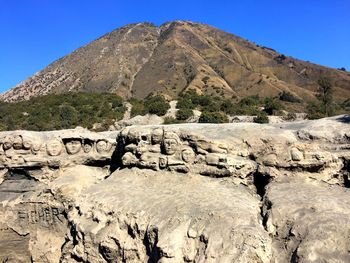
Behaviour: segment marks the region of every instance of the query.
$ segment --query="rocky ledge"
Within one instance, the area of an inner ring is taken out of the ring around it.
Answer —
[[[82,129],[36,133],[26,131],[0,132],[0,262],[7,262],[350,262],[350,229],[347,225],[350,217],[350,118],[345,115],[321,120],[267,125],[247,123],[231,124],[192,124],[161,126],[131,126],[115,132],[93,133]]]

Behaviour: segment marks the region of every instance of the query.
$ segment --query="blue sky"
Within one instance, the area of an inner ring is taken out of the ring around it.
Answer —
[[[7,90],[64,55],[114,29],[129,23],[148,21],[159,25],[170,20],[190,20],[209,24],[235,34],[262,45],[273,48],[284,54],[335,68],[344,67],[350,71],[350,0],[283,0],[199,1],[181,0],[171,1],[149,0],[145,1],[91,0],[0,0],[0,92]]]

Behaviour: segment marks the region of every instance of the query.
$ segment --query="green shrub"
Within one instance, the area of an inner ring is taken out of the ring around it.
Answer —
[[[343,110],[347,113],[350,114],[350,99],[345,99],[347,100],[343,101],[343,103],[340,104],[342,105],[340,105]]]
[[[269,115],[273,115],[275,112],[280,110],[284,108],[283,107],[281,103],[276,99],[271,97],[266,97],[264,101],[264,111]]]
[[[269,121],[267,113],[263,111],[262,111],[258,113],[256,117],[254,117],[253,121],[256,123],[269,123]]]
[[[94,123],[111,123],[122,118],[125,111],[122,98],[114,94],[92,93],[65,93],[63,94],[52,94],[33,98],[27,101],[23,101],[15,103],[0,103],[0,123],[2,123],[2,129],[7,130],[21,129],[34,130],[51,130],[67,128],[74,128],[77,126],[82,126],[90,129]]]
[[[190,90],[184,93],[183,93],[179,99],[177,106],[178,109],[192,109],[197,108],[202,111],[212,111],[210,112],[220,111],[221,104],[222,102],[222,98],[215,96],[215,97],[207,95],[201,95],[197,94],[195,90]]]
[[[184,123],[180,120],[178,120],[172,117],[166,117],[164,120],[163,124],[175,124]]]
[[[242,106],[257,106],[259,105],[261,101],[260,102],[260,97],[256,95],[254,96],[249,96],[244,98],[239,101],[239,105]]]
[[[199,96],[195,96],[191,99],[194,105],[202,106],[206,106],[210,105],[212,101],[212,97],[208,95],[197,95]]]
[[[286,56],[282,54],[277,56],[273,59],[275,60],[279,63],[282,63],[286,58]]]
[[[187,98],[181,97],[178,99],[177,106],[176,104],[177,109],[194,109],[195,107],[195,106],[192,102],[191,98]]]
[[[228,122],[228,118],[227,115],[221,112],[213,112],[203,111],[199,119],[199,123],[226,123]]]
[[[225,99],[227,100],[223,100],[220,106],[220,110],[227,114],[231,115],[233,114],[237,114],[238,110],[238,108],[237,104],[233,103],[231,100]]]
[[[179,109],[176,113],[176,119],[179,120],[186,120],[192,116],[193,116],[193,111],[190,109]]]
[[[301,100],[289,92],[285,91],[283,91],[283,92],[279,94],[279,98],[282,102],[283,101],[294,103],[300,103],[301,101]]]
[[[60,124],[61,128],[65,129],[70,128],[74,126],[77,126],[78,122],[78,113],[76,109],[72,106],[68,105],[61,105],[59,109],[59,116]]]
[[[312,102],[309,102],[306,109],[307,109],[307,118],[310,119],[319,119],[325,117],[325,113],[324,109],[320,103],[315,101],[310,101]]]
[[[167,111],[170,107],[169,103],[168,103],[162,95],[155,95],[151,94],[145,98],[144,103],[145,108],[147,112],[151,114],[155,114],[159,116],[161,116],[165,115]]]
[[[131,117],[134,117],[138,115],[145,115],[147,113],[144,105],[143,101],[132,98],[132,99],[129,100],[130,104],[132,104],[131,113],[130,112]]]

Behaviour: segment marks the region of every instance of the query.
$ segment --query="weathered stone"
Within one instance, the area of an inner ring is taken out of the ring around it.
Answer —
[[[264,215],[266,222],[266,228],[272,237],[273,243],[273,255],[277,262],[350,262],[350,255],[348,250],[350,246],[350,238],[349,234],[350,228],[347,223],[350,215],[350,205],[349,196],[350,192],[346,189],[336,186],[330,188],[328,185],[308,180],[284,178],[284,182],[272,183],[268,186],[265,198]]]
[[[17,131],[0,133],[0,261],[15,262],[236,262],[349,262],[350,230],[347,226],[350,213],[349,195],[350,149],[347,137],[350,131],[349,124],[340,121],[336,117],[318,121],[268,125],[248,124],[144,126],[128,127],[116,132],[94,133],[81,129],[51,132],[39,132]],[[335,132],[320,131],[325,124],[330,127],[337,127]],[[299,136],[303,134],[313,135],[306,138]]]

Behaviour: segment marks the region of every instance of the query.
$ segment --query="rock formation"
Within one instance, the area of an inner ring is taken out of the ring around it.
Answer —
[[[349,188],[350,156],[350,119],[346,115],[321,120],[264,125],[250,123],[228,124],[190,124],[162,126],[131,126],[115,132],[93,133],[83,129],[36,133],[25,131],[1,132],[0,138],[0,262],[228,262],[350,262],[350,229],[347,225],[350,214]]]

